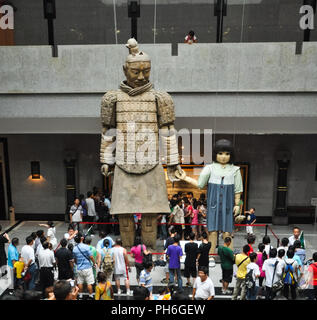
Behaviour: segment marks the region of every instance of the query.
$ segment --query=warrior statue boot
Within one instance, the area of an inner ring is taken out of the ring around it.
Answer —
[[[216,231],[211,231],[213,232],[209,232],[208,237],[208,241],[211,242],[210,254],[214,254],[216,253],[216,249],[218,237],[218,232]]]
[[[120,236],[122,240],[123,247],[127,248],[127,247],[131,248],[134,244],[135,234],[135,223],[133,217],[133,215],[128,214],[126,215],[118,215],[119,221],[120,232]]]
[[[156,249],[157,231],[157,214],[148,213],[146,214],[142,214],[142,220],[141,235],[143,243],[148,247],[153,248],[151,249]]]

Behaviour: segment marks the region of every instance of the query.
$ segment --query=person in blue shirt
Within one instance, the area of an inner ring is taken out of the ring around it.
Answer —
[[[17,238],[13,238],[10,245],[9,244],[8,251],[8,266],[12,269],[15,262],[19,260],[19,253],[17,247],[19,244],[19,239]]]
[[[91,250],[89,246],[83,243],[84,238],[81,232],[78,232],[75,238],[76,245],[75,245],[73,250],[73,254],[77,267],[77,282],[79,289],[79,298],[82,298],[83,284],[86,283],[89,294],[89,298],[93,299],[93,288],[92,286],[95,282],[93,271],[93,266],[97,266]]]
[[[142,286],[146,287],[149,291],[151,294],[153,290],[152,278],[151,275],[151,272],[153,268],[153,263],[151,262],[147,262],[144,266],[144,270],[141,271],[140,278],[140,286]]]
[[[104,248],[104,240],[108,239],[109,241],[109,247],[107,248],[111,249],[113,247],[114,243],[113,239],[109,236],[106,235],[108,234],[104,231],[100,231],[99,236],[101,238],[98,242],[96,246],[96,249],[99,250]]]
[[[298,282],[300,281],[302,276],[303,276],[303,264],[301,260],[300,256],[298,256],[295,250],[295,246],[294,245],[290,245],[288,249],[294,251],[295,253],[294,257],[292,258],[297,262],[298,266],[298,272],[297,276]],[[290,258],[288,256],[287,258],[287,254],[284,259],[285,260]]]
[[[13,282],[14,276],[14,263],[18,261],[19,261],[19,253],[17,247],[19,244],[19,239],[17,238],[13,238],[8,248],[8,261],[7,263],[10,268],[11,272],[11,277],[12,281],[11,284],[10,289],[13,289],[14,287],[14,280]]]
[[[295,240],[293,246],[294,244],[295,250],[295,254],[300,257],[302,264],[304,264],[306,257],[306,250],[302,248],[301,249],[301,245],[302,245],[300,240]]]

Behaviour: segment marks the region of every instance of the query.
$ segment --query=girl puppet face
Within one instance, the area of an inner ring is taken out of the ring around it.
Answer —
[[[225,151],[221,151],[217,153],[216,157],[216,161],[219,163],[224,165],[225,164],[229,163],[230,159],[230,152]]]

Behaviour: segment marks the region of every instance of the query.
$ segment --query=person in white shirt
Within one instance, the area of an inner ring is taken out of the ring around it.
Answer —
[[[271,300],[275,298],[275,295],[272,290],[272,285],[281,279],[281,277],[283,273],[283,269],[281,264],[277,258],[277,250],[278,249],[274,248],[270,250],[270,254],[269,259],[268,259],[264,261],[262,269],[265,273],[266,298],[267,300]]]
[[[72,244],[73,246],[75,245],[75,241],[74,239],[78,233],[78,230],[74,230],[74,228],[72,224],[70,224],[68,228],[68,232],[64,234],[64,238],[68,241],[68,244]]]
[[[282,269],[284,270],[285,266],[285,262],[284,258],[286,254],[285,252],[287,252],[283,249],[279,249],[278,251],[277,258]]]
[[[108,196],[106,194],[104,201],[105,206],[107,206],[110,212],[111,206],[111,202]]]
[[[27,289],[32,290],[34,290],[35,286],[35,283],[37,279],[38,273],[38,268],[35,262],[35,256],[33,247],[34,241],[33,237],[29,235],[26,239],[26,245],[22,247],[21,252],[21,257],[25,265],[24,273],[25,272],[29,272],[29,273],[31,277],[27,285]]]
[[[259,284],[260,270],[258,264],[256,264],[257,254],[258,253],[253,252],[251,253],[250,253],[249,257],[251,261],[252,262],[247,265],[247,275],[252,269],[252,276],[254,283],[254,287],[252,288],[248,288],[247,291],[247,300],[256,300],[257,292],[258,294]]]
[[[88,212],[87,214],[88,222],[95,222],[96,218],[96,216],[95,201],[93,195],[91,191],[88,191],[87,194],[86,203]],[[94,228],[93,229],[94,231]]]
[[[296,227],[294,227],[293,230],[293,235],[288,238],[289,240],[289,246],[292,246],[296,240],[300,240],[300,236],[301,232],[300,228]]]
[[[55,222],[49,221],[48,220],[47,224],[39,224],[39,226],[42,226],[48,228],[47,235],[47,241],[52,244],[53,249],[55,249],[57,245],[56,230],[54,223]]]
[[[211,300],[215,297],[215,292],[214,285],[212,281],[208,276],[208,268],[203,266],[202,266],[198,268],[198,276],[195,281],[194,283],[192,296],[192,300]]]
[[[81,233],[83,229],[81,224],[79,223],[83,221],[83,209],[80,203],[80,199],[75,197],[74,204],[71,206],[69,215],[70,221],[70,223],[76,226],[78,231],[81,231]]]
[[[266,236],[263,237],[262,242],[265,246],[264,252],[265,251],[268,257],[270,256],[270,251],[273,247],[270,244],[270,237],[266,235]]]
[[[53,251],[49,249],[49,242],[45,241],[42,246],[43,246],[43,250],[40,251],[38,256],[40,272],[40,286],[44,295],[46,288],[54,285],[54,276],[53,269],[56,265],[56,263]]]

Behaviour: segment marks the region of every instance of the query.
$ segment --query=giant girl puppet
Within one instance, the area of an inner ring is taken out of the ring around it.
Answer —
[[[213,161],[210,165],[206,165],[203,169],[199,177],[198,181],[192,178],[186,176],[185,171],[175,173],[177,177],[201,189],[208,184],[207,199],[207,226],[209,233],[209,240],[211,243],[210,253],[215,253],[219,231],[222,232],[223,238],[227,237],[231,237],[234,227],[234,215],[236,218],[236,222],[239,222],[239,204],[243,187],[241,174],[238,166],[233,165],[234,157],[233,148],[231,142],[225,139],[221,139],[216,142],[213,152]],[[231,248],[233,248],[233,241],[231,241]]]

